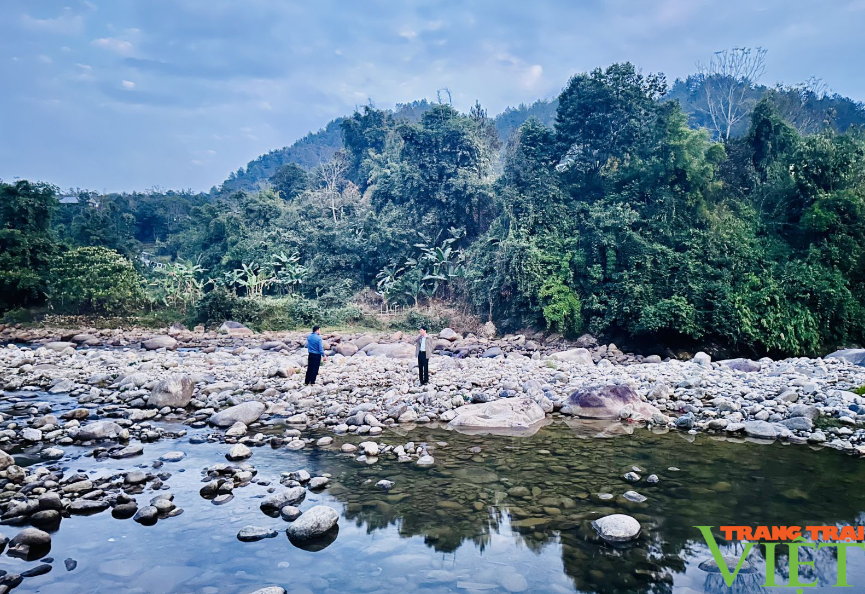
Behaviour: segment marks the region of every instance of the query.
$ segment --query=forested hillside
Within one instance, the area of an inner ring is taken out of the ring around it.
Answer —
[[[662,75],[644,75],[626,62],[572,77],[556,100],[512,109],[492,119],[479,103],[464,115],[446,104],[420,102],[389,111],[367,106],[287,149],[262,156],[212,195],[166,194],[83,195],[77,204],[58,204],[54,187],[22,181],[1,186],[2,309],[46,304],[58,311],[168,309],[191,321],[232,317],[261,325],[329,320],[327,312],[374,299],[411,306],[438,302],[460,304],[505,330],[535,327],[571,335],[587,331],[600,336],[623,336],[659,344],[716,343],[746,354],[812,354],[865,341],[865,134],[860,127],[862,106],[845,99],[748,85],[729,135],[699,119],[699,80],[677,81],[671,91]],[[104,270],[102,290],[76,296],[75,268]]]

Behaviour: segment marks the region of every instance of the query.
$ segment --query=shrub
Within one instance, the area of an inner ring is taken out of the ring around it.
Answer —
[[[3,322],[7,324],[14,324],[29,323],[33,321],[33,315],[31,310],[26,308],[17,308],[7,311],[4,315]]]
[[[48,282],[48,297],[50,305],[56,310],[74,313],[126,313],[140,306],[144,301],[143,280],[134,268],[131,262],[113,250],[101,247],[83,247],[72,249],[60,255],[51,266]]]
[[[260,301],[244,297],[239,297],[223,288],[219,288],[206,294],[194,307],[191,312],[189,322],[192,324],[217,325],[227,320],[235,321],[249,325],[256,328],[264,313],[264,309]]]

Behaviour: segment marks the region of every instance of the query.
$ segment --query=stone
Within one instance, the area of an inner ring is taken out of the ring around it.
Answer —
[[[86,441],[108,439],[113,439],[119,437],[123,431],[119,424],[110,421],[104,420],[90,423],[80,428],[76,436],[79,441]]]
[[[247,401],[213,414],[209,419],[209,423],[218,427],[229,427],[236,423],[240,422],[248,425],[256,421],[264,412],[266,407],[262,402],[254,401]]]
[[[283,491],[272,495],[264,500],[260,505],[260,509],[266,513],[273,514],[277,514],[284,507],[288,505],[296,506],[303,501],[306,495],[306,490],[302,487],[293,487]]]
[[[286,590],[284,588],[277,586],[272,586],[268,587],[262,588],[248,594],[286,594]]]
[[[131,444],[127,446],[110,452],[110,458],[120,459],[132,457],[140,455],[143,453],[143,446],[140,444]]]
[[[358,447],[365,455],[370,456],[377,456],[379,453],[379,447],[377,443],[370,441],[361,442]]]
[[[521,432],[529,431],[545,420],[545,414],[540,405],[529,397],[503,399],[486,403],[465,405],[455,410],[456,415],[447,425],[447,429],[476,430],[507,430]]]
[[[158,519],[158,509],[154,506],[147,506],[140,508],[133,518],[134,521],[143,525],[152,525],[156,523]]]
[[[244,460],[252,456],[253,454],[249,447],[243,444],[235,444],[225,456],[229,461],[237,461]]]
[[[187,455],[183,452],[177,451],[172,451],[164,454],[158,458],[162,461],[171,463],[174,462],[178,462],[184,459]]]
[[[51,537],[48,533],[36,528],[26,528],[17,534],[9,543],[8,555],[31,561],[44,557],[51,550]]]
[[[0,450],[0,470],[6,470],[10,466],[14,465],[15,461],[13,457],[9,454],[4,451]]]
[[[700,351],[700,352],[696,353],[692,359],[692,363],[693,362],[701,366],[709,366],[711,363],[711,356],[704,352]]]
[[[744,423],[744,432],[750,437],[761,439],[767,439],[772,440],[777,437],[777,431],[771,423],[764,421],[754,420],[756,421],[748,421]]]
[[[601,518],[593,522],[592,525],[602,539],[614,543],[631,541],[637,538],[641,531],[641,525],[636,519],[630,516],[622,514],[613,514]]]
[[[448,327],[441,330],[438,335],[438,338],[452,342],[460,339],[461,337],[458,333],[450,328]]]
[[[388,491],[393,488],[395,484],[393,481],[382,479],[377,482],[375,486],[385,491]]]
[[[626,500],[637,503],[641,503],[647,501],[647,497],[644,496],[635,491],[631,490],[624,493],[623,496]]]
[[[337,353],[346,357],[350,357],[357,353],[359,349],[357,345],[350,342],[336,344],[334,349]]]
[[[68,348],[76,348],[77,345],[73,342],[59,341],[55,341],[53,342],[49,342],[43,345],[46,349],[57,352],[61,352]]]
[[[699,569],[709,573],[721,573],[721,570],[714,558],[709,558],[701,562],[698,566]],[[734,572],[741,558],[730,555],[725,555],[723,559],[730,573]],[[742,563],[739,573],[742,574],[748,574],[756,572],[758,568],[754,567],[746,558]]]
[[[826,360],[831,358],[844,360],[854,365],[865,367],[865,349],[843,349],[829,354],[824,357]]]
[[[803,416],[801,417],[794,417],[780,421],[780,424],[792,431],[798,431],[811,432],[813,428],[813,424],[812,420]]]
[[[384,343],[386,344],[372,343],[368,344],[360,350],[369,356],[373,356],[384,357],[394,359],[411,359],[415,357],[415,348],[413,344],[396,342],[398,343]]]
[[[723,360],[719,362],[722,366],[732,370],[751,373],[754,372],[759,372],[762,368],[762,364],[758,361],[742,358]]]
[[[246,336],[250,336],[255,335],[253,331],[241,323],[232,321],[226,321],[219,327],[218,332],[222,334],[227,334],[230,336],[235,336],[239,337]]]
[[[108,502],[103,500],[96,500],[78,499],[71,503],[68,509],[70,513],[84,515],[96,513],[103,511],[109,507]]]
[[[183,408],[188,406],[193,396],[194,388],[194,382],[188,375],[173,374],[158,382],[153,388],[147,400],[147,405],[151,407],[162,408],[167,406],[173,408]]]
[[[34,442],[40,442],[43,438],[43,434],[41,430],[37,429],[29,428],[25,428],[22,432],[22,438],[27,441]]]
[[[316,445],[320,447],[330,446],[333,442],[333,438],[329,436],[325,436],[320,438],[316,441]]]
[[[156,350],[162,348],[169,350],[175,350],[177,347],[177,340],[170,336],[166,335],[160,335],[144,341],[142,343],[142,347],[147,350]]]
[[[661,414],[659,409],[650,404],[643,402],[633,389],[625,385],[608,385],[604,386],[594,386],[583,388],[572,393],[560,411],[564,414],[593,419],[619,419],[624,408],[629,406],[630,418],[639,417],[648,421],[654,414]]]
[[[290,505],[286,505],[280,509],[280,516],[283,520],[288,521],[293,521],[300,517],[302,513],[300,509],[294,506]]]
[[[304,512],[301,516],[294,521],[288,529],[288,535],[291,540],[301,542],[307,541],[322,536],[338,524],[339,515],[336,510],[327,506],[317,505]]]
[[[248,525],[240,530],[237,535],[237,539],[243,542],[253,542],[267,538],[272,538],[277,536],[277,531],[273,529]]]
[[[552,354],[552,358],[557,360],[569,362],[581,365],[595,365],[590,352],[585,348],[575,348],[568,350]]]
[[[313,477],[309,482],[309,490],[314,491],[320,490],[325,488],[329,481],[327,477],[320,477]]]

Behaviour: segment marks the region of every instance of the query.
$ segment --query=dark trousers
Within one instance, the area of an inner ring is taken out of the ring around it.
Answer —
[[[320,354],[308,354],[308,364],[305,379],[305,385],[315,384],[322,358]]]
[[[419,379],[421,384],[427,384],[429,381],[429,362],[427,356],[425,352],[420,352],[418,356],[418,361]]]

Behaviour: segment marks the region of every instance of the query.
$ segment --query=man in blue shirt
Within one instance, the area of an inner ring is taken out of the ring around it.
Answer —
[[[305,385],[311,385],[315,384],[317,376],[322,359],[326,362],[327,358],[323,348],[323,343],[320,334],[320,326],[313,326],[312,333],[307,337],[308,363],[305,379]]]

